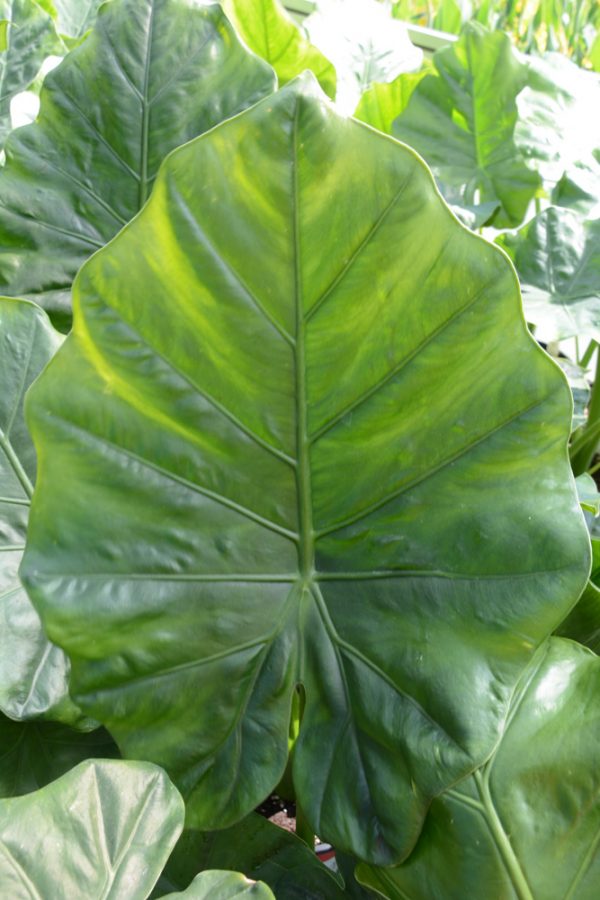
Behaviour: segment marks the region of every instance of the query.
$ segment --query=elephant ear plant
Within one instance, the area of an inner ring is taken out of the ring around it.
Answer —
[[[567,614],[586,584],[590,548],[565,454],[571,409],[567,382],[526,331],[515,273],[501,251],[460,226],[439,197],[427,168],[412,151],[362,124],[336,115],[310,75],[303,78],[173,153],[164,164],[147,205],[131,224],[82,268],[74,285],[74,330],[28,394],[27,415],[38,453],[39,471],[21,575],[51,638],[72,658],[72,695],[83,711],[108,727],[124,755],[161,764],[181,789],[197,829],[223,828],[244,818],[291,772],[301,819],[318,834],[373,865],[397,864],[413,850],[431,799],[485,763],[502,735],[513,691],[537,648]],[[298,736],[289,753],[290,717]]]

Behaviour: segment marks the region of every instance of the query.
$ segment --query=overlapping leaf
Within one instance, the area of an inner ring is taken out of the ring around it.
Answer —
[[[392,133],[393,122],[407,107],[409,100],[418,84],[428,73],[428,69],[424,68],[420,71],[415,73],[403,73],[390,82],[375,82],[363,93],[354,113],[354,117],[369,124],[385,133]]]
[[[22,575],[51,636],[72,655],[75,699],[109,728],[126,754],[162,763],[183,790],[200,828],[226,827],[251,811],[278,784],[287,762],[289,713],[297,682],[305,685],[306,705],[292,762],[298,800],[315,832],[364,858],[389,865],[412,849],[430,798],[487,758],[497,739],[514,686],[535,648],[566,614],[587,581],[589,544],[565,456],[571,413],[567,383],[526,331],[513,270],[498,249],[461,228],[439,198],[427,170],[412,152],[359,123],[337,116],[308,76],[172,155],[143,214],[82,270],[75,286],[76,329],[29,394],[29,420],[42,460]]]
[[[105,0],[51,0],[51,5],[55,14],[57,29],[62,36],[79,41],[95,23],[99,8]]]
[[[416,149],[430,165],[445,195],[456,205],[476,213],[481,210],[477,223],[488,221],[498,227],[519,226],[523,220],[530,202],[541,184],[536,172],[528,168],[514,141],[514,132],[517,119],[516,97],[526,84],[527,68],[517,57],[506,34],[487,31],[476,23],[470,23],[457,43],[436,52],[433,59],[438,74],[425,77],[414,91],[407,107],[394,125],[394,135]]]
[[[41,790],[23,797],[0,801],[0,896],[17,900],[36,898],[95,898],[122,897],[131,900],[146,900],[183,826],[184,809],[181,797],[161,770],[148,763],[97,760],[83,763]]]
[[[25,392],[58,348],[63,339],[51,326],[44,312],[32,303],[0,297],[0,711],[15,719],[49,715],[69,721],[79,716],[68,697],[68,663],[62,651],[47,640],[38,615],[22,587],[17,574],[25,544],[28,516],[36,469],[35,451],[24,421],[23,404]]]
[[[280,86],[284,85],[307,69],[314,73],[323,89],[332,99],[336,95],[336,72],[333,65],[307,38],[303,31],[291,18],[278,0],[224,0],[223,7],[226,13],[247,45],[259,56],[270,64],[276,72]]]
[[[51,16],[33,0],[0,0],[0,20],[5,22],[4,40],[5,46],[0,47],[0,147],[10,131],[10,100],[18,93],[27,89],[35,79],[46,57],[62,49]]]
[[[600,655],[600,540],[592,538],[592,570],[588,584],[573,610],[557,630],[557,634],[575,640],[588,647],[596,653]]]
[[[505,234],[498,240],[512,258],[519,275],[527,320],[537,325],[541,340],[552,341],[576,335],[588,335],[600,341],[600,219],[588,222],[575,212],[564,208],[552,207],[545,210],[533,219],[516,234]]]
[[[32,297],[48,310],[70,318],[70,286],[82,261],[107,241],[140,209],[147,197],[162,159],[169,151],[271,92],[275,81],[272,69],[242,48],[219,6],[191,6],[184,0],[114,0],[102,8],[92,35],[47,77],[42,94],[39,120],[13,134],[6,148],[7,164],[0,176],[0,290],[7,294]]]
[[[231,828],[206,833],[195,829],[192,815],[167,865],[160,883],[170,884],[173,889],[186,886],[200,869],[238,869],[253,879],[264,881],[271,888],[278,900],[343,900],[348,896],[333,875],[303,841],[281,828],[267,821],[255,812]]]
[[[537,654],[511,707],[503,738],[487,765],[433,802],[421,837],[409,861],[394,870],[378,870],[359,867],[359,877],[393,900],[459,900],[484,896],[500,900],[563,900],[595,900],[600,882],[600,804],[600,771],[597,735],[600,724],[600,660],[588,650],[564,639],[553,639]]]
[[[64,774],[81,761],[94,757],[113,758],[119,756],[118,749],[104,728],[89,732],[78,731],[60,723],[36,721],[26,722],[16,722],[0,715],[0,798],[15,797],[38,790]]]

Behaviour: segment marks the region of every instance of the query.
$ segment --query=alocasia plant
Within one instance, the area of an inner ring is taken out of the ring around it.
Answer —
[[[497,240],[511,257],[519,274],[527,319],[537,326],[540,340],[555,341],[575,335],[587,335],[600,341],[600,219],[587,221],[574,211],[557,207],[550,207],[531,220],[516,234],[504,234]]]
[[[485,766],[434,801],[415,851],[403,866],[385,871],[359,867],[359,877],[393,900],[462,900],[484,896],[498,900],[538,900],[556,898],[563,900],[596,900],[600,878],[600,856],[597,852],[600,833],[600,772],[597,734],[600,726],[600,661],[596,655],[570,641],[554,638],[543,647],[532,661],[513,700],[500,743]]]
[[[587,581],[589,544],[564,453],[572,412],[566,381],[525,330],[514,272],[497,248],[460,227],[438,196],[428,171],[411,151],[360,123],[337,116],[309,75],[170,155],[143,213],[80,271],[74,289],[75,329],[28,395],[28,418],[41,460],[22,575],[51,638],[73,659],[72,689],[83,710],[108,726],[125,755],[157,761],[171,772],[201,828],[224,827],[243,817],[275,787],[287,765],[289,716],[298,682],[304,686],[305,706],[293,757],[293,783],[307,820],[318,834],[374,863],[394,864],[413,849],[430,798],[486,760],[498,739],[514,686],[537,646],[568,612]]]
[[[162,159],[169,151],[272,92],[275,78],[271,68],[243,48],[218,5],[191,5],[183,0],[113,0],[102,8],[92,34],[45,79],[38,122],[12,133],[6,148],[7,163],[0,175],[0,292],[32,298],[70,324],[70,286],[79,266],[135,215],[147,198]]]
[[[164,896],[164,900],[218,900],[237,900],[242,897],[246,900],[275,900],[275,896],[265,884],[250,881],[241,874],[229,871],[215,871],[205,871],[198,875],[186,890]]]
[[[25,543],[29,509],[36,471],[35,451],[24,421],[23,402],[25,392],[58,348],[63,338],[51,326],[45,313],[32,303],[0,297],[0,647],[0,711],[15,719],[47,715],[68,721],[75,720],[80,716],[69,699],[67,689],[68,663],[62,651],[47,640],[38,616],[21,585],[17,574]]]
[[[489,31],[471,22],[457,42],[436,52],[432,58],[438,74],[426,76],[415,89],[405,110],[395,122],[393,133],[418,151],[430,165],[446,197],[457,206],[474,215],[476,224],[490,223],[497,227],[519,226],[541,182],[538,174],[528,167],[514,140],[517,112],[516,99],[527,80],[527,66],[517,58],[507,34]]]

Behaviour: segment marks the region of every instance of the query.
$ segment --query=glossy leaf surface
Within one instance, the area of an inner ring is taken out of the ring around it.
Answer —
[[[482,206],[491,224],[500,227],[519,226],[540,183],[540,177],[527,166],[514,141],[514,132],[517,115],[516,97],[526,83],[527,67],[517,59],[508,36],[500,32],[490,32],[471,22],[457,42],[436,52],[433,59],[437,74],[425,77],[416,88],[405,111],[396,121],[393,132],[396,137],[414,147],[430,165],[443,191],[455,204],[470,209]]]
[[[600,807],[597,801],[600,785],[599,751],[597,737],[600,726],[600,660],[589,651],[569,641],[554,638],[536,656],[513,703],[502,740],[486,766],[433,802],[422,835],[410,859],[397,869],[384,871],[359,867],[358,877],[385,892],[393,900],[458,900],[480,896],[484,885],[485,896],[499,900],[595,900],[600,877]]]
[[[30,502],[36,471],[35,451],[24,420],[23,405],[25,392],[59,347],[63,339],[52,327],[43,311],[29,302],[0,297],[0,648],[0,711],[16,720],[47,715],[68,720],[79,716],[68,697],[68,663],[63,652],[46,639],[39,617],[19,582],[18,571],[25,544]]]
[[[169,151],[265,96],[275,86],[272,69],[242,48],[219,6],[191,6],[183,0],[114,0],[101,9],[94,32],[45,79],[38,122],[13,133],[6,149],[7,163],[0,175],[0,289],[9,294],[30,297],[52,312],[70,316],[70,287],[78,268],[89,255],[103,245],[140,209],[147,197],[162,159]]]
[[[184,807],[180,796],[162,771],[149,763],[95,760],[82,763],[67,774],[33,794],[0,802],[0,895],[15,900],[30,900],[34,898],[126,898],[130,900],[146,900],[183,825]]]
[[[497,240],[512,258],[519,275],[527,320],[538,326],[541,340],[552,341],[576,335],[588,335],[600,341],[600,219],[586,222],[577,212],[552,206],[541,213],[515,234],[506,234]]]
[[[0,798],[19,796],[38,790],[59,777],[84,760],[94,757],[118,757],[118,749],[106,731],[101,729],[85,733],[56,722],[16,722],[0,715]]]
[[[537,644],[557,625],[586,584],[589,544],[565,456],[571,399],[563,377],[526,332],[514,272],[497,248],[461,228],[440,199],[426,168],[412,152],[362,124],[336,115],[309,75],[171,156],[143,214],[82,270],[75,286],[76,328],[29,395],[29,421],[42,458],[22,576],[51,636],[72,655],[74,698],[111,730],[125,754],[163,763],[181,787],[201,829],[228,826],[255,808],[281,779],[287,762],[289,715],[296,683],[305,684],[306,706],[292,764],[296,793],[314,832],[363,858],[390,863],[411,850],[429,798],[481,762],[494,746],[514,684]],[[535,480],[544,472],[544,503]]]
[[[336,89],[336,72],[333,65],[307,38],[302,28],[295,23],[278,0],[224,0],[223,7],[228,17],[248,47],[272,66],[277,75],[280,86],[284,85],[307,69],[311,70],[317,78],[322,88],[331,98],[335,97]]]
[[[333,875],[304,842],[292,834],[266,820],[254,812],[240,823],[222,831],[202,832],[193,828],[193,815],[188,823],[167,865],[163,876],[173,889],[187,885],[197,872],[207,869],[238,869],[253,879],[265,882],[279,900],[343,900],[347,895]]]
[[[27,89],[36,78],[44,60],[47,56],[58,51],[60,44],[51,17],[33,0],[0,0],[0,20],[6,22],[4,37],[4,45],[0,51],[0,147],[11,129],[10,112],[10,100],[18,93]]]
[[[273,893],[265,884],[250,881],[241,874],[229,871],[205,871],[196,876],[188,888],[182,892],[165,895],[164,900],[177,900],[177,898],[186,898],[186,900],[237,900],[242,897],[246,900],[275,900]]]

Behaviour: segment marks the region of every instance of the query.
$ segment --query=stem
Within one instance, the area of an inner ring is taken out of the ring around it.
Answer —
[[[588,469],[593,458],[600,435],[600,351],[597,355],[595,377],[588,408],[588,417],[582,433],[572,444],[570,450],[571,465],[575,475],[580,475]]]
[[[578,364],[582,369],[587,369],[595,351],[598,346],[597,342],[593,338],[589,344],[580,360],[578,360]]]
[[[597,463],[587,470],[589,475],[594,475],[600,468],[600,462],[597,462]]]

